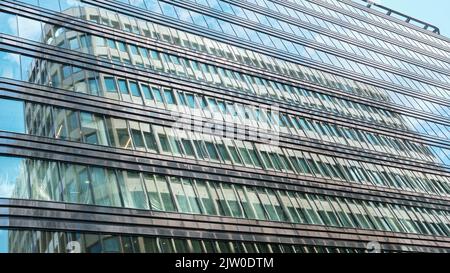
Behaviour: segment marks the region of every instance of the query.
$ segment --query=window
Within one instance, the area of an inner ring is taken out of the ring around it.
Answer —
[[[60,182],[57,165],[55,162],[44,161],[40,160],[28,160],[28,172],[30,177],[31,197],[33,199],[49,201],[61,201],[62,188]]]
[[[263,188],[259,188],[257,189],[258,195],[264,208],[268,215],[270,220],[278,221],[280,220],[274,207],[271,203],[269,197]]]
[[[223,160],[228,163],[231,162],[231,158],[230,155],[227,150],[225,145],[221,143],[216,145],[218,149],[220,155]]]
[[[184,153],[188,156],[195,157],[195,153],[194,148],[190,140],[185,138],[181,138],[181,143],[184,149]]]
[[[115,41],[111,39],[107,39],[107,43],[109,48],[113,49],[117,49],[116,43]]]
[[[116,174],[118,174],[118,179],[119,185],[122,195],[125,207],[129,208],[144,209],[148,209],[149,207],[146,193],[145,193],[141,179],[140,173],[136,172],[128,171],[120,171]]]
[[[158,188],[155,182],[153,175],[145,174],[144,173],[143,177],[149,200],[150,201],[151,209],[156,210],[164,210],[164,206],[158,191]]]
[[[140,126],[142,131],[146,146],[149,151],[157,152],[158,151],[157,144],[155,137],[152,131],[151,126],[150,124],[142,123],[140,123]]]
[[[163,2],[159,2],[162,10],[163,14],[173,18],[178,19],[178,17],[173,6],[173,5],[168,4]]]
[[[146,147],[143,136],[141,132],[140,127],[138,122],[131,121],[129,122],[131,133],[133,140],[134,147],[139,150],[144,150],[145,152]]]
[[[214,144],[213,143],[209,141],[205,141],[205,144],[210,157],[213,160],[219,161],[219,155],[216,149]]]
[[[65,65],[64,65],[62,69],[63,73],[62,72],[63,76],[63,79],[67,79],[73,74],[72,67],[73,66]]]
[[[114,93],[118,91],[117,90],[115,83],[114,78],[110,77],[105,77],[104,80],[107,93],[108,92]]]
[[[54,113],[55,127],[56,131],[55,132],[55,137],[61,139],[66,140],[79,141],[81,140],[80,127],[78,115],[78,112],[64,109],[60,108],[54,108],[53,113]]]
[[[140,94],[138,86],[136,82],[130,82],[130,84],[131,94],[136,97],[141,97],[141,94]]]
[[[23,101],[19,101],[4,99],[0,99],[0,130],[18,133],[25,133],[24,105]]]
[[[286,216],[283,208],[280,202],[277,197],[275,192],[271,189],[267,189],[267,194],[271,203],[274,208],[276,213],[277,213],[278,217],[281,221],[287,221],[287,217]]]
[[[155,177],[156,183],[161,199],[163,206],[164,207],[166,211],[174,211],[176,210],[174,201],[172,197],[172,194],[168,185],[168,183],[165,177],[156,175]]]
[[[227,184],[223,183],[222,186],[223,191],[225,198],[233,216],[236,217],[243,217],[243,213],[241,207],[238,197],[237,197],[233,188],[230,184]]]
[[[35,41],[40,42],[42,41],[42,36],[41,23],[38,21],[20,16],[18,16],[18,29],[19,37],[26,39]]]
[[[232,157],[235,164],[242,164],[242,161],[239,155],[236,147],[234,146],[228,145],[228,147]]]
[[[8,78],[17,80],[21,80],[20,57],[21,59],[20,55],[12,53],[0,51],[0,77]],[[28,79],[23,79],[26,80]]]
[[[28,187],[28,181],[26,165],[26,160],[24,159],[12,157],[6,157],[0,156],[0,198],[29,198]]]
[[[153,96],[151,92],[149,87],[146,85],[141,85],[141,86],[145,99],[153,101],[151,100],[153,100]]]
[[[81,134],[82,132],[84,142],[91,144],[108,145],[106,127],[102,116],[100,116],[85,112],[80,112],[81,128]]]
[[[204,213],[212,215],[217,215],[217,211],[215,203],[210,193],[206,181],[196,180],[195,184],[199,197],[201,204],[202,204],[204,209],[203,208]]]
[[[128,129],[126,120],[111,118],[107,118],[106,123],[108,130],[109,143],[114,147],[116,147],[128,149],[132,149],[132,143],[130,135]]]
[[[0,11],[0,22],[4,22],[0,25],[0,33],[16,36],[17,36],[17,16],[12,14],[6,13],[2,11],[1,13]]]
[[[164,92],[167,104],[173,105],[174,103],[175,105],[175,100],[174,96],[172,92],[172,90],[168,89],[164,89]]]
[[[172,244],[172,240],[167,238],[157,238],[157,240],[159,243],[160,249],[162,254],[163,253],[174,253],[174,248]]]
[[[243,186],[238,185],[234,185],[234,188],[239,198],[239,201],[243,209],[245,216],[245,218],[249,218],[252,219],[256,218],[250,201],[245,191]]]
[[[89,79],[88,80],[88,84],[90,91],[91,94],[94,95],[98,96],[99,94],[99,87],[98,82],[95,78],[91,78]]]
[[[119,87],[119,91],[123,94],[129,94],[128,85],[127,87],[127,82],[125,80],[119,79],[118,81]]]
[[[109,206],[121,207],[122,206],[117,185],[116,177],[115,176],[114,171],[105,169],[103,168],[96,167],[90,168],[91,178],[91,182],[94,198],[94,202],[96,205]]]
[[[163,103],[163,100],[160,89],[156,87],[154,87],[152,88],[153,94],[157,102],[162,103]]]
[[[181,213],[182,212],[188,213],[191,212],[191,208],[188,201],[186,194],[183,189],[182,184],[180,179],[175,177],[170,177],[170,185],[177,202],[178,209]]]
[[[122,252],[121,247],[120,238],[119,236],[103,235],[101,236],[102,240],[102,253],[120,253]]]
[[[160,143],[162,151],[166,153],[171,153],[171,148],[168,139],[166,135],[162,133],[159,133],[158,136]]]
[[[63,184],[63,200],[70,203],[93,204],[93,198],[91,190],[91,182],[89,178],[87,167],[79,165],[68,164],[62,163],[64,164],[60,164],[60,172],[61,180]]]
[[[69,45],[70,49],[75,50],[80,48],[80,46],[77,38],[75,37],[76,38],[71,38],[69,41]]]

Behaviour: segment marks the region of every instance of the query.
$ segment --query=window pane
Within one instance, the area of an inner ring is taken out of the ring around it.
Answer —
[[[61,180],[63,184],[63,200],[66,202],[86,204],[93,204],[92,195],[90,185],[91,182],[88,175],[87,167],[79,165],[65,164],[60,164],[60,172]]]
[[[206,184],[204,181],[201,181],[197,180],[196,183],[196,188],[198,192],[199,196],[200,199],[204,209],[204,213],[212,215],[217,215],[217,212],[214,201],[210,194]]]
[[[144,141],[143,136],[140,129],[139,124],[138,122],[130,121],[129,123],[132,137],[133,139],[133,143],[136,149],[143,150],[145,150],[145,145]]]
[[[3,77],[12,79],[21,80],[20,57],[20,55],[12,53],[0,51],[0,77]]]
[[[26,39],[32,40],[37,42],[41,42],[42,40],[42,36],[41,23],[38,21],[27,18],[20,16],[18,16],[18,32],[20,37]]]
[[[145,253],[157,253],[159,252],[157,243],[156,238],[148,237],[144,237],[144,245]]]
[[[128,149],[132,149],[132,143],[130,135],[128,129],[126,121],[121,119],[111,118],[107,118],[106,123],[108,130],[109,144],[115,147],[116,147]]]
[[[28,182],[26,165],[24,159],[17,158],[13,157],[0,157],[0,198],[29,198],[28,189]]]
[[[105,253],[120,253],[122,252],[121,247],[120,240],[119,236],[103,235],[102,236],[102,252]]]
[[[114,78],[110,77],[106,77],[104,78],[105,86],[105,87],[108,92],[112,92],[113,93],[117,92],[116,86],[115,83]]]
[[[158,151],[157,144],[155,137],[151,129],[151,126],[148,124],[144,123],[140,123],[140,125],[143,135],[147,149],[151,151],[156,152]]]
[[[124,80],[120,80],[122,79],[118,80],[119,85],[119,89],[122,94],[129,94],[128,85],[127,87],[127,82]]]
[[[24,107],[24,103],[20,101],[10,100],[4,99],[0,99],[0,130],[13,132],[20,133],[25,133]]]
[[[159,243],[160,249],[162,253],[174,253],[174,249],[172,244],[171,239],[165,238],[157,238],[157,240]]]
[[[199,203],[200,205],[200,201],[194,190],[191,183],[192,183],[192,181],[188,179],[184,178],[182,180],[184,189],[193,213],[201,213]]]
[[[133,82],[130,82],[130,87],[132,95],[136,97],[141,97],[141,95],[139,91],[137,83]]]
[[[256,217],[259,219],[267,219],[266,214],[264,210],[264,208],[260,200],[259,199],[255,188],[251,187],[246,187],[248,197],[251,203],[252,204],[256,214]]]
[[[34,199],[50,201],[61,201],[61,186],[58,171],[57,165],[55,162],[51,162],[39,160],[28,160],[28,170],[30,178],[31,192],[31,198]]]
[[[2,24],[0,24],[0,33],[16,36],[17,36],[17,16],[15,15],[3,12],[0,12],[0,22],[2,22]]]
[[[174,211],[176,210],[175,205],[175,203],[172,197],[166,178],[162,176],[155,176],[156,182],[161,199],[165,210],[168,211]]]
[[[96,205],[111,206],[120,207],[121,203],[118,189],[117,184],[113,170],[108,170],[101,168],[96,167],[91,169],[91,174],[92,180],[91,180],[94,197],[94,201]]]
[[[243,217],[242,210],[240,205],[239,200],[236,195],[233,188],[230,184],[227,184],[223,183],[222,185],[223,191],[225,198],[226,199],[233,216],[236,217]]]
[[[92,144],[108,145],[107,138],[106,127],[102,116],[95,115],[90,113],[82,112],[80,113],[81,125],[81,131],[83,135],[84,142]]]
[[[118,179],[120,188],[122,195],[124,201],[125,207],[131,208],[144,209],[148,209],[149,207],[146,194],[144,191],[143,186],[141,179],[140,173],[136,172],[128,171],[120,171],[116,174],[118,174]]]
[[[178,207],[180,212],[184,212],[188,213],[191,212],[191,209],[187,198],[182,186],[181,181],[179,178],[174,177],[170,177],[170,185],[175,197],[177,201]]]
[[[148,196],[151,205],[151,209],[156,210],[164,210],[164,209],[158,190],[158,188],[155,182],[153,175],[145,174],[143,174],[144,181]]]

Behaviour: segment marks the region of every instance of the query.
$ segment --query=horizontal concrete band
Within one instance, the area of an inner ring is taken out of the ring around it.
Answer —
[[[307,244],[365,248],[366,243],[376,241],[388,249],[397,249],[399,245],[426,248],[450,248],[450,238],[365,230],[285,223],[231,218],[227,217],[207,216],[111,208],[105,207],[93,207],[84,205],[58,204],[46,202],[19,200],[0,199],[0,227],[13,228],[55,229],[59,230],[148,235],[170,236],[209,239],[249,241],[296,244]]]

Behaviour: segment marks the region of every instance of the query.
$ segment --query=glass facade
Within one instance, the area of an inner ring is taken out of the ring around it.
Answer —
[[[196,160],[227,165],[241,166],[275,172],[288,173],[360,184],[364,184],[445,196],[450,195],[449,177],[429,174],[341,157],[336,157],[288,148],[288,143],[277,146],[229,138],[198,132],[193,128],[189,130],[141,122],[92,113],[66,109],[47,105],[1,99],[0,101],[22,105],[20,112],[25,112],[25,117],[21,120],[15,120],[18,127],[26,127],[26,133],[39,136],[132,150]],[[402,150],[391,147],[415,147],[410,151],[424,161],[434,162],[431,152],[425,148],[404,144],[393,138],[380,138],[375,134],[368,134],[366,138],[379,139],[378,145],[369,146],[364,139],[364,134],[357,130],[330,126],[326,123],[316,123],[303,119],[292,119],[300,130],[305,125],[298,135],[338,143],[326,132],[335,132],[339,140],[346,141],[353,146],[365,148],[379,152],[385,144],[388,153],[409,158],[413,157]],[[12,131],[5,125],[0,125],[0,130]],[[296,129],[291,123],[292,129]]]
[[[450,39],[412,24],[418,20],[410,18],[405,22],[349,0],[251,0],[241,1],[219,0],[111,0],[99,2],[88,0],[3,0],[0,5],[0,53],[0,197],[28,210],[60,208],[65,205],[79,206],[80,212],[66,210],[81,226],[87,223],[77,214],[92,209],[93,220],[106,225],[115,232],[104,232],[101,224],[84,231],[63,226],[52,228],[45,226],[45,214],[39,215],[30,231],[14,225],[14,212],[9,224],[0,228],[0,252],[67,252],[69,242],[76,241],[82,252],[210,252],[241,253],[364,252],[367,243],[376,235],[385,251],[449,252],[450,229]],[[205,231],[191,232],[191,217],[203,217],[211,229],[217,229],[216,220],[237,228],[218,230],[223,238],[241,238],[237,240],[211,239]],[[132,224],[144,227],[139,219],[151,221],[162,218],[169,222],[173,217],[182,219],[179,227],[163,226],[152,235],[132,229]],[[98,215],[95,210],[109,210],[112,216],[127,215],[131,222],[117,225]],[[272,227],[264,231],[270,242],[248,236],[266,223]],[[282,236],[291,242],[280,243],[278,232],[288,224],[292,230]],[[327,227],[334,230],[320,235]],[[306,232],[297,225],[318,233]]]
[[[0,253],[228,253],[264,253],[363,253],[365,249],[354,247],[334,247],[318,245],[291,244],[255,242],[247,241],[237,241],[175,237],[146,236],[100,233],[52,231],[44,230],[8,230],[2,229],[0,232]],[[385,252],[407,252],[412,251],[407,249],[401,249]]]
[[[2,171],[3,181],[0,198],[17,198],[105,206],[196,214],[307,224],[382,230],[386,231],[444,236],[450,236],[449,211],[423,208],[342,197],[283,190],[256,186],[237,185],[209,180],[170,176],[114,169],[110,169],[42,160],[5,157],[0,157],[0,161],[6,166]],[[389,220],[380,215],[390,215]],[[30,193],[26,192],[28,188],[32,189]]]

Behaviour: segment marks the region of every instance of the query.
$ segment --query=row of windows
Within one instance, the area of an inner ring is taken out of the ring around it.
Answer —
[[[302,245],[241,241],[212,240],[206,239],[193,239],[178,237],[128,235],[101,233],[73,232],[67,231],[0,229],[0,253],[361,253],[366,251],[364,249],[343,247]],[[402,246],[402,252],[419,251],[414,247]]]
[[[366,58],[373,62],[378,62],[383,65],[389,65],[394,68],[401,69],[409,73],[414,73],[432,80],[438,80],[444,83],[450,83],[450,78],[447,74],[438,72],[435,70],[442,71],[442,68],[429,69],[424,66],[419,66],[412,63],[388,56],[382,54],[347,42],[348,38],[356,34],[356,32],[352,32],[341,27],[326,22],[308,15],[300,13],[300,16],[296,16],[299,20],[310,24],[315,23],[321,28],[328,30],[332,30],[339,35],[348,34],[343,38],[337,39],[331,36],[327,35],[308,29],[299,26],[276,18],[271,16],[265,15],[237,5],[228,3],[221,0],[189,0],[200,4],[205,5],[221,12],[227,13],[255,23],[287,33],[305,39],[349,53],[359,55],[359,57]],[[370,42],[369,37],[358,33],[361,41]],[[445,69],[450,68],[450,63],[448,65]],[[279,8],[284,7],[278,4]],[[124,0],[127,4],[128,0]]]
[[[406,116],[400,117],[395,113],[380,109],[299,88],[228,70],[167,54],[134,46],[97,37],[95,41],[104,47],[111,46],[110,55],[103,55],[114,59],[114,55],[131,56],[134,62],[141,64],[145,63],[155,69],[174,74],[198,81],[204,81],[227,88],[235,88],[236,90],[269,96],[317,110],[326,111],[346,117],[360,119],[367,122],[376,123],[393,128],[405,129],[448,139],[450,131],[447,126]],[[77,67],[64,66],[53,63],[47,67],[34,58],[21,56],[13,53],[0,52],[0,63],[4,64],[0,76],[39,83],[70,90],[97,95],[102,94],[99,79],[95,77],[96,71],[86,71],[90,78],[86,81],[83,70]],[[105,96],[118,99],[117,89],[114,83],[109,81],[105,83],[106,92]],[[124,100],[143,104],[141,98],[128,98],[125,94]],[[132,95],[140,96],[136,92]]]
[[[238,218],[253,219],[341,227],[345,227],[442,236],[450,236],[450,216],[449,211],[364,200],[282,190],[253,186],[245,186],[198,179],[156,175],[148,173],[92,167],[51,161],[6,157],[0,157],[0,187],[2,193],[9,191],[8,195],[4,194],[0,197],[44,200],[60,202],[107,206],[208,215],[215,215]]]
[[[230,35],[261,45],[269,47],[305,58],[359,74],[371,77],[418,91],[443,98],[447,98],[450,93],[450,91],[432,84],[428,84],[418,80],[382,70],[382,69],[337,56],[296,43],[283,39],[233,23],[226,22],[226,21],[167,3],[163,2],[159,2],[161,14],[199,27],[207,28],[211,31],[219,32]],[[159,12],[152,5],[151,11]]]
[[[75,8],[82,4],[83,9],[77,10],[71,9],[66,12],[73,16],[79,17],[84,19],[88,19],[97,23],[107,25],[115,28],[120,29],[137,34],[143,33],[145,35],[149,37],[153,27],[147,26],[147,22],[113,12],[105,9],[99,8],[85,4],[86,3],[81,4],[76,1],[71,2]],[[174,29],[159,26],[156,28],[160,28],[166,33],[163,33],[162,38],[166,37],[170,37],[170,32],[174,32]],[[324,58],[327,62],[329,61],[339,63],[339,61],[333,55],[329,55],[330,59]],[[331,80],[339,76],[332,75],[326,75],[325,79],[331,78]],[[422,90],[431,90],[435,93],[438,91],[431,87],[429,88],[422,88]],[[349,63],[348,65],[344,60],[343,64],[347,67],[351,67]],[[313,73],[316,74],[323,74],[317,70]],[[412,103],[412,105],[418,105],[422,106],[423,104],[418,104]],[[293,66],[291,64],[287,63],[287,67]],[[296,52],[296,50],[291,50],[288,48],[291,52]],[[346,82],[346,80],[337,80],[342,82]],[[280,63],[280,61],[276,59],[276,63]],[[395,94],[392,91],[389,95]],[[228,56],[229,54],[225,48],[225,53],[226,51]],[[281,63],[281,67],[286,66]],[[285,69],[283,70],[289,71],[289,68]],[[318,55],[312,55],[318,58]],[[406,106],[410,106],[409,102]],[[445,98],[447,96],[441,95]],[[155,23],[154,26],[158,26]],[[224,47],[222,43],[221,47]],[[251,55],[250,58],[254,58]],[[200,42],[199,46],[201,46]]]
[[[196,35],[148,22],[138,21],[139,27],[125,27],[128,23],[115,24],[115,18],[102,18],[102,22],[108,25],[116,26],[121,29],[141,33],[147,37],[174,44],[237,62],[291,77],[312,82],[323,86],[385,102],[394,103],[414,109],[448,117],[450,116],[450,108],[440,104],[372,86],[320,71],[314,69],[304,68],[298,65],[270,57],[259,53],[233,46]],[[148,63],[143,63],[126,54],[135,50],[133,46],[118,42],[108,40],[108,46],[114,49],[121,49],[119,54],[92,49],[91,35],[63,28],[46,23],[42,28],[46,32],[39,36],[37,31],[32,33],[26,30],[29,25],[35,25],[37,29],[41,23],[38,21],[10,14],[0,12],[0,19],[11,22],[16,18],[18,27],[14,29],[9,26],[0,27],[0,32],[25,38],[65,48],[103,56],[107,55],[111,60],[148,66]],[[99,21],[99,16],[95,20],[91,14],[91,20]],[[144,49],[139,48],[139,53]]]
[[[84,112],[75,111],[61,108],[28,103],[24,112],[22,101],[0,100],[0,105],[14,114],[5,114],[0,130],[12,131],[19,129],[30,134],[98,145],[102,145],[186,158],[270,171],[303,175],[374,186],[391,188],[446,196],[450,194],[450,182],[447,177],[428,174],[359,161],[333,157],[270,145],[211,135],[192,131],[188,128],[179,129],[126,120]]]
[[[328,29],[334,31],[336,28],[342,30],[342,32],[348,36],[384,49],[388,49],[395,53],[400,54],[430,64],[446,69],[450,68],[450,64],[414,51],[398,45],[370,36],[370,34],[364,34],[364,31],[357,32],[346,27],[344,27],[342,23],[332,23],[331,20],[326,21],[300,12],[296,9],[268,0],[246,0],[248,1],[281,13],[285,15],[300,19],[307,18],[309,22],[318,26],[324,26]],[[385,40],[392,40],[393,37],[384,30],[375,25],[368,24],[350,16],[345,15],[339,12],[321,7],[320,5],[303,0],[289,0],[292,2],[296,2],[304,8],[318,12],[323,16],[348,23],[352,24],[352,28],[356,27],[363,30],[368,30],[372,33],[377,33],[383,35]],[[425,51],[436,53],[445,58],[448,56],[445,51],[441,51],[433,47],[427,46],[428,47],[433,48],[433,51]],[[403,36],[400,42],[404,43]],[[396,39],[395,43],[399,43],[398,39]]]
[[[442,46],[449,47],[449,43],[443,40],[444,39],[439,39],[415,30],[411,28],[408,28],[391,20],[387,20],[381,17],[365,11],[364,10],[355,8],[347,4],[340,1],[334,0],[323,0],[323,1],[363,17],[368,18],[375,22],[375,24],[371,24],[370,28],[365,25],[361,20],[355,21],[357,25],[361,25],[365,26],[370,30],[374,29],[378,23],[382,23],[384,25],[390,26],[403,31],[420,37],[425,40],[431,41],[438,44]],[[450,56],[446,51],[436,49],[435,47],[429,46],[414,39],[410,39],[404,36],[400,36],[393,32],[385,32],[384,29],[380,29],[379,33],[383,34],[387,37],[395,37],[398,41],[403,42],[407,39],[406,41],[410,44],[428,51],[431,51],[437,54],[448,57]],[[289,1],[297,3],[303,2],[303,0],[287,0]],[[311,6],[313,6],[312,2],[308,1]]]

